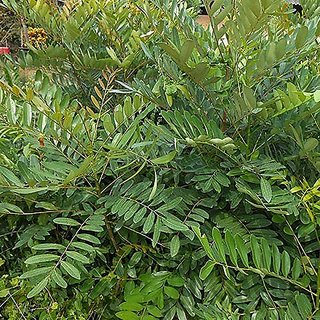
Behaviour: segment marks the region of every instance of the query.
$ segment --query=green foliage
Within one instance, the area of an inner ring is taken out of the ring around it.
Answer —
[[[320,169],[319,132],[319,15],[312,1],[304,0],[305,18],[293,16],[282,1],[203,1],[211,19],[211,25],[206,31],[194,21],[194,17],[184,1],[153,0],[147,1],[70,1],[62,8],[43,0],[22,2],[4,1],[6,5],[29,21],[44,28],[49,36],[47,48],[31,48],[16,61],[6,58],[1,61],[4,71],[0,79],[0,212],[1,218],[0,309],[4,318],[71,319],[222,319],[317,319],[319,315],[319,173]],[[19,77],[20,68],[35,70],[27,79]]]

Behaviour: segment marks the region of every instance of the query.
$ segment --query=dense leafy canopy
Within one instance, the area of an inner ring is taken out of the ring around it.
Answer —
[[[1,216],[0,255],[0,311],[6,319],[180,319],[319,319],[319,284],[320,164],[319,141],[320,100],[319,49],[320,24],[319,1],[303,0],[304,17],[294,16],[286,1],[260,0],[229,0],[203,1],[212,23],[207,31],[195,22],[195,10],[182,1],[157,0],[139,1],[67,1],[62,7],[45,0],[3,0],[4,4],[17,15],[23,15],[30,25],[44,28],[48,37],[47,42],[22,53],[17,59],[1,58],[0,93],[0,212]]]

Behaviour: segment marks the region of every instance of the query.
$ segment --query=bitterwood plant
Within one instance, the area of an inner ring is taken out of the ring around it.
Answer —
[[[40,319],[153,319],[313,319],[319,317],[319,200],[319,68],[316,63],[318,54],[319,18],[314,10],[307,10],[305,18],[292,17],[282,1],[227,1],[204,2],[211,17],[211,27],[206,31],[190,17],[185,3],[167,1],[105,2],[93,0],[60,9],[46,5],[43,0],[26,2],[23,12],[28,20],[43,26],[52,38],[52,46],[34,49],[20,59],[20,67],[38,67],[35,77],[21,84],[15,62],[2,60],[5,72],[0,81],[1,123],[0,202],[4,276],[0,280],[0,293],[4,300],[1,306],[5,317],[36,317]],[[20,9],[14,1],[4,2],[14,10]],[[134,29],[143,20],[142,31]],[[310,183],[302,181],[303,175]]]

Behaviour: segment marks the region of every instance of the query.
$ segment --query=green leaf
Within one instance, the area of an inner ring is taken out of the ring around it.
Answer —
[[[65,261],[62,261],[61,264],[62,269],[67,272],[70,276],[78,280],[82,279],[81,278],[79,270],[70,263]]]
[[[263,260],[263,265],[269,272],[271,269],[271,262],[272,258],[271,253],[272,253],[271,249],[268,244],[267,240],[264,238],[261,239],[261,244]]]
[[[71,244],[72,247],[83,250],[89,252],[94,252],[95,250],[96,249],[92,246],[86,243],[75,241],[74,240]]]
[[[35,264],[40,263],[53,261],[57,261],[59,258],[59,256],[54,254],[43,254],[39,255],[33,256],[29,258],[24,262],[27,264]]]
[[[253,261],[255,266],[259,268],[262,266],[262,256],[259,244],[255,236],[251,236],[250,240],[251,242],[252,255]]]
[[[73,226],[79,226],[80,224],[79,222],[74,219],[68,218],[56,218],[52,221],[55,223],[60,225]]]
[[[163,219],[163,223],[168,227],[173,230],[178,231],[187,231],[190,229],[185,225],[182,223],[183,222],[177,219],[174,219],[170,217]]]
[[[302,318],[303,319],[307,319],[311,318],[312,310],[312,306],[309,299],[308,298],[305,294],[297,294],[295,297],[296,303]]]
[[[82,240],[98,245],[102,244],[101,243],[100,240],[96,237],[92,235],[83,233],[79,233],[78,235],[77,233],[77,237]]]
[[[172,277],[171,275],[171,277],[167,279],[167,281],[170,286],[181,287],[185,284],[185,280],[182,277],[173,275]]]
[[[320,90],[316,90],[314,93],[314,98],[315,102],[320,102]]]
[[[272,246],[272,250],[273,268],[275,273],[278,274],[280,273],[281,263],[281,255],[279,251],[279,250],[275,244],[273,244]]]
[[[155,306],[151,305],[147,307],[148,312],[155,317],[160,318],[162,315],[162,313],[160,309]]]
[[[105,130],[109,133],[113,133],[115,129],[114,124],[113,124],[111,116],[108,114],[106,114],[103,119],[103,125]]]
[[[155,216],[154,212],[151,211],[145,221],[143,227],[143,232],[145,233],[149,233],[152,228],[154,224]]]
[[[6,180],[14,185],[19,187],[23,187],[24,185],[19,179],[16,175],[14,175],[11,171],[4,167],[0,166],[0,175],[2,175]]]
[[[89,171],[92,166],[91,166],[93,159],[94,158],[90,156],[85,159],[77,169],[71,171],[68,175],[63,182],[64,185],[66,185],[70,183],[70,182],[83,175]]]
[[[180,62],[183,64],[185,64],[188,60],[190,57],[195,46],[194,41],[189,39],[185,41],[181,49],[180,56]]]
[[[165,286],[164,289],[164,293],[169,297],[176,300],[180,298],[179,297],[180,295],[178,290],[172,287]]]
[[[281,269],[284,276],[287,277],[290,271],[291,267],[291,262],[289,254],[285,251],[282,253],[281,264]]]
[[[156,170],[154,173],[155,178],[154,176],[154,182],[153,187],[149,196],[148,202],[149,201],[151,201],[154,197],[156,193],[157,189],[158,180]]]
[[[296,280],[299,278],[302,271],[302,268],[301,263],[299,258],[295,258],[293,263],[292,272],[292,277],[295,281]]]
[[[201,280],[205,280],[210,274],[214,268],[214,267],[216,264],[215,262],[211,261],[207,261],[205,265],[201,268],[199,276]]]
[[[141,318],[134,313],[135,312],[129,311],[119,311],[121,312],[117,312],[116,315],[119,319],[126,320],[138,320]]]
[[[179,251],[180,247],[180,240],[178,235],[176,235],[171,239],[170,244],[170,251],[171,257],[173,257],[177,255]]]
[[[37,208],[43,208],[47,210],[54,211],[58,210],[53,204],[46,202],[39,202],[34,206]]]
[[[243,240],[239,234],[238,233],[235,237],[235,241],[237,249],[237,250],[242,261],[245,266],[248,267],[249,265],[248,256],[247,252],[248,253],[247,249]]]
[[[141,259],[143,255],[142,252],[138,251],[139,252],[135,252],[131,257],[128,264],[129,267],[134,267]]]
[[[119,305],[120,310],[135,311],[139,312],[140,311],[144,309],[143,305],[139,304],[140,303],[130,302],[124,302]]]
[[[67,288],[67,283],[57,271],[58,270],[54,270],[52,274],[51,275],[52,280],[59,286],[63,288]]]
[[[196,235],[198,238],[205,251],[207,255],[210,259],[215,261],[216,259],[215,257],[212,249],[206,235],[205,234],[201,235],[200,228],[198,227],[193,227],[193,230]]]
[[[22,188],[12,189],[12,192],[19,194],[25,195],[29,194],[38,193],[45,191],[49,190],[48,189],[48,187],[40,187],[36,188]]]
[[[24,273],[20,276],[20,279],[25,279],[29,278],[38,277],[40,275],[46,274],[50,272],[51,271],[53,267],[41,267],[43,268],[39,268],[32,270],[28,271]]]
[[[225,239],[231,261],[236,267],[237,265],[237,253],[234,239],[229,230],[227,230],[225,235]]]
[[[52,243],[44,243],[42,244],[38,244],[32,247],[33,250],[40,250],[38,251],[45,250],[64,250],[65,248],[66,247],[60,244]]]
[[[317,139],[315,138],[309,138],[304,144],[304,150],[307,152],[309,152],[313,150],[317,147],[319,143]]]
[[[299,49],[303,47],[307,39],[307,36],[309,31],[307,26],[302,25],[299,30],[296,36],[295,43],[297,49]]]
[[[145,44],[141,41],[140,44],[143,50],[147,57],[151,60],[153,60],[153,57],[150,51]]]
[[[37,295],[47,286],[48,282],[48,278],[47,277],[45,278],[41,281],[27,294],[27,298],[31,298]]]
[[[186,314],[185,314],[184,310],[180,309],[182,308],[177,307],[176,312],[178,319],[179,320],[187,320]]]
[[[133,222],[136,223],[140,222],[144,217],[147,212],[147,209],[144,207],[142,208],[136,212],[136,213],[133,218]]]
[[[151,160],[153,163],[158,165],[162,164],[166,164],[172,161],[176,155],[176,151],[173,151],[164,156],[157,158]]]
[[[167,212],[173,209],[177,208],[182,201],[183,199],[180,197],[178,197],[166,203],[160,207],[156,210],[162,213]]]
[[[121,65],[121,61],[120,61],[115,52],[113,49],[114,48],[108,47],[106,48],[107,52],[113,61],[117,63],[119,65]]]
[[[4,298],[8,296],[10,292],[11,291],[7,288],[5,289],[1,289],[0,292],[0,298]]]
[[[224,244],[220,231],[215,227],[212,230],[212,236],[215,243],[216,248],[219,254],[220,258],[222,262],[226,263],[226,258]]]
[[[269,203],[272,199],[272,190],[271,185],[267,179],[261,178],[260,181],[260,186],[262,195],[265,200],[265,201]]]
[[[81,254],[75,251],[67,251],[66,254],[68,257],[72,259],[80,262],[86,264],[90,262],[90,260],[88,258]]]
[[[152,240],[152,246],[154,247],[156,246],[158,242],[160,237],[162,224],[161,222],[161,218],[159,217],[157,217],[156,222],[154,226],[154,230]]]

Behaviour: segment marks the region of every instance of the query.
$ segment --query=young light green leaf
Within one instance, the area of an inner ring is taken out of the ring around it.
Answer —
[[[314,93],[314,101],[316,102],[320,102],[320,90],[316,90]]]

